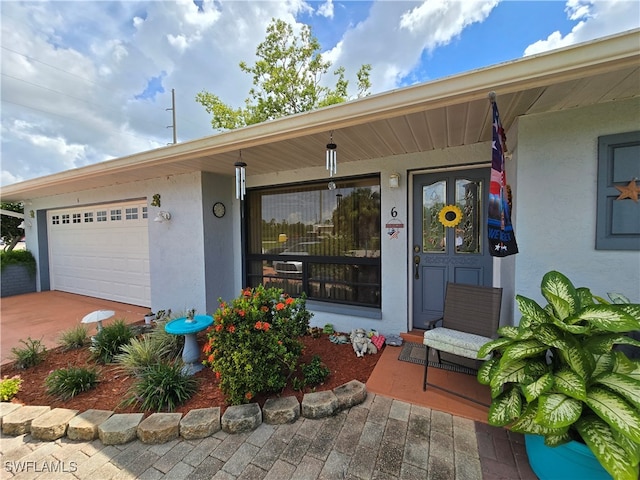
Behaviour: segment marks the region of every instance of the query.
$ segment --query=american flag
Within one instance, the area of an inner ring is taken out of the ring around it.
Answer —
[[[495,94],[491,94],[490,98],[492,105],[493,119],[492,161],[489,195],[488,229],[489,249],[491,255],[501,257],[518,253],[518,248],[511,222],[510,207],[508,199],[505,168],[506,136],[500,120],[497,104],[495,100]]]

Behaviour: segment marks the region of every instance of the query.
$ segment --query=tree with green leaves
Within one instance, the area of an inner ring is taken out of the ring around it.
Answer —
[[[0,230],[0,237],[4,243],[3,251],[12,251],[14,248],[24,235],[24,231],[17,227],[24,221],[20,218],[3,214],[1,215]],[[24,207],[22,203],[14,203],[2,202],[0,205],[0,209],[20,213],[24,213]]]
[[[211,124],[214,129],[233,129],[344,102],[349,99],[347,91],[349,82],[345,78],[345,67],[338,67],[334,72],[337,77],[335,89],[320,85],[321,77],[331,68],[331,61],[324,61],[320,51],[320,44],[316,37],[312,35],[310,26],[303,25],[299,35],[295,35],[291,25],[282,20],[273,19],[268,27],[265,40],[259,44],[256,51],[257,61],[253,66],[248,66],[244,61],[239,63],[240,69],[253,76],[253,85],[245,102],[246,108],[235,108],[226,104],[216,95],[204,90],[196,95],[196,101],[201,104],[212,117]],[[369,77],[371,65],[363,64],[357,73],[358,85],[357,97],[368,96],[371,85]]]

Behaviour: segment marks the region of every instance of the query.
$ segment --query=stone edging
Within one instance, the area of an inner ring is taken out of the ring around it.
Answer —
[[[185,415],[178,413],[153,413],[143,421],[144,413],[117,414],[112,411],[91,409],[81,413],[77,410],[44,406],[26,406],[0,401],[0,426],[3,434],[15,436],[25,434],[44,441],[54,441],[66,435],[70,440],[91,441],[99,438],[104,445],[124,444],[137,439],[146,444],[158,444],[167,442],[179,437],[186,439],[195,439],[207,437],[220,430],[230,433],[237,433],[255,430],[263,421],[269,424],[293,423],[300,417],[315,419],[329,417],[340,411],[364,402],[367,396],[366,386],[357,380],[353,380],[332,390],[305,394],[301,405],[295,396],[267,399],[262,410],[257,403],[227,407],[221,418],[220,407],[215,407],[191,410]]]

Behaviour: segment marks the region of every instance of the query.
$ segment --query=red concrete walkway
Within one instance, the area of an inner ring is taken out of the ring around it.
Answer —
[[[116,313],[111,319],[104,321],[103,325],[117,319],[123,319],[128,323],[140,322],[149,310],[147,308],[79,295],[56,291],[48,291],[7,297],[0,299],[0,363],[4,364],[13,359],[11,349],[15,347],[24,347],[19,340],[25,340],[29,337],[35,340],[41,340],[47,348],[53,348],[58,346],[58,339],[61,333],[79,324],[84,316],[96,310],[112,310]],[[89,334],[94,334],[96,330],[94,325],[88,324]]]

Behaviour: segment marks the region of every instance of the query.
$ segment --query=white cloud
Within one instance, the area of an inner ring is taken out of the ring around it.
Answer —
[[[331,0],[327,0],[325,3],[319,6],[316,13],[321,16],[329,18],[333,18],[334,16],[334,8],[333,1]]]
[[[360,65],[368,63],[374,66],[371,73],[372,88],[377,92],[384,91],[397,87],[401,79],[417,66],[424,51],[429,51],[439,46],[447,44],[459,35],[470,24],[483,21],[497,4],[498,0],[478,0],[470,1],[441,0],[439,1],[407,2],[378,2],[373,4],[369,17],[346,32],[341,42],[328,52],[328,57],[337,65],[345,66],[351,84],[355,85],[355,75]]]
[[[563,36],[559,31],[554,31],[545,39],[536,42],[526,48],[524,54],[531,55],[587,41],[632,29],[638,28],[640,20],[640,3],[636,1],[624,0],[568,0],[565,10],[569,19],[578,22],[569,33]]]

